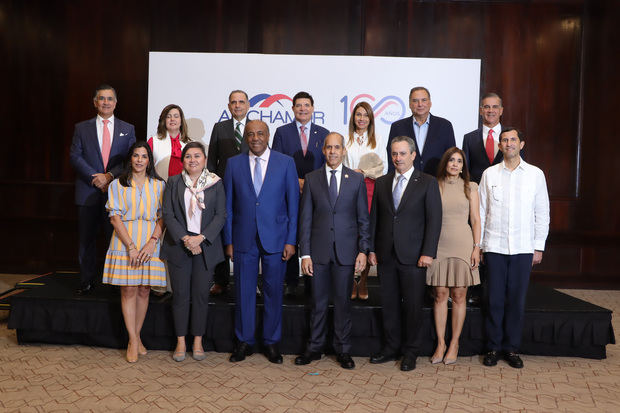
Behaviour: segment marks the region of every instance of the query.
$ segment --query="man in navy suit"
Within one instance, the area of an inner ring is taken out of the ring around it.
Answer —
[[[369,246],[369,219],[365,181],[363,175],[341,165],[346,151],[344,137],[332,131],[325,139],[323,149],[326,160],[326,165],[306,175],[302,195],[300,211],[299,240],[302,263],[302,272],[312,277],[312,300],[311,335],[306,352],[295,359],[295,364],[304,365],[321,358],[326,339],[328,303],[330,293],[333,293],[334,310],[334,349],[337,354],[337,360],[344,369],[352,369],[356,366],[351,356],[351,294],[354,272],[364,270]]]
[[[114,117],[114,111],[117,101],[116,89],[108,85],[101,85],[96,89],[93,101],[97,114],[95,118],[78,123],[75,127],[70,152],[70,160],[76,172],[75,191],[75,200],[78,211],[80,286],[76,293],[81,294],[89,293],[100,279],[102,273],[97,270],[96,249],[96,240],[99,230],[103,227],[108,243],[113,230],[105,208],[107,200],[107,189],[110,182],[122,173],[126,157],[130,148],[136,141],[134,126]]]
[[[462,148],[466,156],[466,164],[469,169],[471,181],[479,183],[483,172],[490,166],[500,163],[503,159],[503,155],[498,146],[500,136],[502,129],[500,122],[500,118],[503,112],[503,107],[501,98],[495,93],[487,93],[482,98],[479,111],[482,119],[482,127],[466,134],[463,140]]]
[[[429,114],[432,105],[430,93],[425,87],[415,87],[410,90],[409,105],[413,115],[395,122],[391,126],[387,145],[388,159],[391,155],[391,140],[397,136],[407,136],[414,140],[416,151],[414,166],[416,170],[424,172],[433,176],[437,176],[437,168],[440,160],[446,150],[456,145],[452,123],[446,119]],[[388,172],[394,171],[394,166],[390,162]]]
[[[233,118],[219,122],[214,125],[209,144],[207,163],[207,167],[210,172],[216,173],[219,177],[223,178],[226,168],[227,160],[231,157],[243,152],[248,152],[247,144],[243,138],[244,129],[247,122],[247,113],[249,109],[249,101],[247,93],[241,90],[234,90],[229,95],[229,99],[228,108]],[[230,270],[229,262],[226,260],[216,265],[214,275],[214,283],[210,290],[210,294],[215,295],[221,294],[228,289]]]
[[[293,109],[295,121],[277,128],[273,141],[272,150],[291,156],[295,162],[298,178],[300,192],[303,188],[305,175],[310,172],[321,167],[325,161],[322,151],[324,139],[328,135],[328,130],[311,122],[314,109],[314,100],[310,94],[302,91],[297,93],[293,98]],[[285,292],[286,296],[293,296],[299,282],[299,265],[298,254],[294,255],[288,263],[286,278],[287,287]]]
[[[256,296],[255,292],[260,261],[262,266],[264,303],[263,334],[264,352],[270,362],[279,364],[283,362],[278,347],[281,336],[283,281],[286,269],[286,262],[294,255],[297,232],[297,218],[299,203],[299,188],[293,158],[268,149],[269,135],[268,125],[261,121],[256,120],[246,123],[245,137],[250,151],[228,159],[224,180],[227,216],[224,234],[226,253],[234,263],[235,290],[236,294],[235,329],[238,344],[230,358],[231,363],[240,361],[253,352],[252,347],[255,343]]]

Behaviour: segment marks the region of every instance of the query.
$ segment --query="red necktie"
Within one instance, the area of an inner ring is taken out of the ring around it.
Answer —
[[[494,148],[493,129],[490,129],[487,136],[486,141],[485,148],[487,156],[489,160],[489,163],[492,164],[494,159]]]
[[[103,162],[104,170],[105,172],[109,158],[111,146],[111,139],[109,130],[107,124],[111,121],[107,120],[103,120],[102,146],[101,150]]]
[[[304,157],[306,155],[308,143],[307,138],[305,131],[306,127],[302,125],[300,128],[300,132],[301,144]]]

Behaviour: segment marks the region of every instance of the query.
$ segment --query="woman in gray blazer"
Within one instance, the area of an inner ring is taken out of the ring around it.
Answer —
[[[190,142],[183,149],[181,156],[183,163],[183,170],[181,174],[169,178],[164,194],[163,205],[163,216],[167,229],[162,248],[162,255],[167,261],[173,289],[173,301],[172,306],[177,345],[172,358],[179,362],[185,359],[186,349],[185,336],[190,332],[194,337],[192,352],[192,358],[202,361],[205,357],[201,339],[206,330],[209,290],[215,265],[224,260],[220,235],[226,219],[225,194],[221,179],[206,169],[206,154],[204,146],[199,142]]]

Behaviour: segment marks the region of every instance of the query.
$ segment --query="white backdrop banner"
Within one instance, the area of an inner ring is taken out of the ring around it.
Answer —
[[[430,90],[432,103],[431,114],[446,118],[453,123],[457,146],[461,146],[463,135],[478,127],[478,113],[480,86],[480,59],[409,58],[393,57],[293,55],[149,52],[148,129],[149,137],[155,134],[160,113],[167,104],[174,103],[182,107],[189,125],[190,138],[208,143],[214,123],[231,118],[227,107],[229,92],[238,88],[247,92],[251,106],[247,117],[251,120],[259,119],[268,123],[272,138],[276,128],[293,120],[292,98],[299,90],[312,94],[315,103],[313,121],[331,131],[337,131],[346,136],[352,108],[360,101],[368,101],[375,113],[376,133],[387,138],[391,122],[411,115],[408,102],[409,90],[415,86],[424,86]]]

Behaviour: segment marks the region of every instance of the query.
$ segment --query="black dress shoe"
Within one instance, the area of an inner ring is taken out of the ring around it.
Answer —
[[[226,285],[222,285],[217,283],[215,283],[211,286],[210,291],[210,295],[215,296],[221,295],[227,292],[228,287]]]
[[[373,364],[378,364],[385,363],[387,362],[396,360],[396,356],[393,354],[387,354],[383,352],[382,352],[375,354],[370,357],[370,363]]]
[[[80,295],[86,295],[92,293],[94,289],[94,285],[92,284],[87,284],[79,287],[76,291],[77,294]]]
[[[244,342],[240,342],[237,346],[236,348],[231,355],[229,359],[230,362],[237,362],[242,361],[248,356],[252,354],[253,354],[252,348],[249,344]]]
[[[416,357],[405,356],[401,362],[400,369],[402,371],[410,371],[415,369],[416,367]]]
[[[282,356],[279,351],[276,344],[271,344],[265,346],[264,354],[271,363],[278,364],[282,364],[283,360]]]
[[[337,360],[340,364],[342,368],[347,369],[354,369],[355,365],[354,361],[348,353],[342,353],[337,355]]]
[[[497,364],[499,357],[499,353],[496,351],[488,351],[484,357],[483,362],[484,365],[489,367],[497,365]]]
[[[506,352],[503,357],[506,362],[508,362],[509,365],[514,368],[523,368],[523,362],[519,356],[519,355],[513,352]]]
[[[322,355],[320,352],[316,352],[306,351],[305,353],[295,358],[295,362],[294,360],[295,365],[306,365],[313,361],[321,359]]]
[[[292,298],[295,297],[296,293],[296,287],[287,285],[285,288],[284,295],[284,296],[288,298]]]

